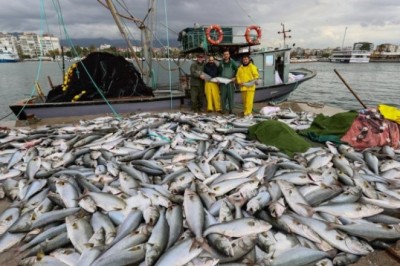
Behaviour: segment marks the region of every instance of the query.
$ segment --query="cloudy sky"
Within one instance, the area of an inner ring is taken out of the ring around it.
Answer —
[[[384,43],[400,44],[400,0],[340,0],[336,1],[328,0],[254,0],[250,1],[236,0],[158,0],[156,5],[157,9],[157,38],[166,39],[166,26],[167,22],[170,30],[168,32],[170,38],[176,39],[179,31],[196,23],[203,25],[213,24],[243,26],[254,24],[259,24],[263,28],[262,46],[278,47],[283,45],[283,36],[277,32],[282,30],[281,22],[285,25],[286,29],[290,29],[291,38],[285,42],[290,45],[296,43],[296,47],[309,48],[334,48],[342,45],[343,37],[347,26],[346,36],[344,46],[351,46],[354,42],[367,41],[376,45]],[[19,32],[26,31],[40,33],[42,29],[59,37],[65,39],[64,29],[60,26],[58,14],[55,10],[54,5],[58,0],[0,0],[0,32]],[[72,38],[120,38],[119,32],[112,19],[110,13],[95,0],[60,0],[61,9],[67,33]],[[133,16],[141,19],[145,17],[148,6],[148,0],[120,0],[119,3],[125,3],[127,8]],[[137,38],[139,34],[133,23],[128,23],[133,38]],[[117,6],[121,13],[127,14],[121,7]]]

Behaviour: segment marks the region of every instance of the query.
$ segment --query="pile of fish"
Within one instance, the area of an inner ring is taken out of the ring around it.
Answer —
[[[285,121],[294,128],[310,126],[313,115],[285,112],[270,117],[256,116],[249,118],[179,113],[137,114],[121,119],[105,117],[80,122],[75,125],[62,125],[4,130],[0,134],[0,196],[12,201],[11,205],[0,214],[0,253],[11,249],[16,250],[20,265],[257,265],[346,265],[373,251],[375,247],[385,248],[400,237],[400,222],[398,211],[400,207],[400,170],[399,151],[386,147],[358,152],[345,145],[336,146],[328,142],[324,146],[312,148],[291,158],[274,147],[246,139],[247,128],[261,120],[278,119]]]

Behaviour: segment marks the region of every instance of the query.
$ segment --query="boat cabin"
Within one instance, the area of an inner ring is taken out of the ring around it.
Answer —
[[[262,87],[275,85],[280,83],[287,83],[289,78],[290,56],[290,48],[277,49],[253,48],[253,46],[259,46],[262,32],[260,27],[254,25],[246,27],[242,26],[228,26],[210,25],[204,26],[197,25],[197,26],[183,29],[179,34],[178,40],[182,45],[182,53],[186,55],[196,53],[205,53],[209,55],[220,55],[224,50],[229,50],[232,58],[240,64],[242,55],[249,52],[251,58],[258,69],[262,82],[257,86]]]

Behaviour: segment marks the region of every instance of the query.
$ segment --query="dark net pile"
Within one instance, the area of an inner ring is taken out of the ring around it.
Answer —
[[[115,56],[111,54],[102,52],[94,52],[89,55],[83,60],[73,65],[65,76],[64,84],[57,86],[50,91],[47,96],[46,102],[60,102],[83,101],[88,101],[102,98],[98,88],[106,98],[115,98],[135,96],[154,96],[151,88],[147,86],[143,81],[140,74],[136,69],[133,64],[124,59],[122,56]],[[90,77],[85,70],[85,68],[89,71]],[[95,83],[93,85],[92,78]]]

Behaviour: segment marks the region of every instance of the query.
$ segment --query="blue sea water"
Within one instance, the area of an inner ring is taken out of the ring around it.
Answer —
[[[316,77],[300,85],[290,96],[289,100],[324,103],[331,106],[347,109],[362,109],[361,105],[334,72],[335,68],[346,81],[349,86],[354,90],[362,101],[369,107],[376,107],[377,104],[383,103],[395,106],[400,108],[400,63],[394,63],[344,64],[339,64],[326,62],[314,62],[310,63],[291,64],[291,68],[307,68],[318,72]],[[34,92],[34,83],[38,72],[40,73],[38,83],[46,95],[50,88],[48,77],[50,77],[54,85],[62,83],[62,67],[61,62],[43,62],[39,68],[39,62],[20,62],[18,63],[6,63],[0,64],[0,119],[6,116],[2,121],[8,121],[16,119],[15,115],[10,113],[9,105],[21,99],[28,98]],[[169,80],[169,76],[160,74],[166,72],[162,70],[168,68],[168,61],[161,61],[162,66],[155,64],[157,82],[165,83]],[[176,75],[178,71],[174,70],[172,77],[172,82],[177,82]],[[176,64],[172,62],[170,68],[176,69]],[[187,67],[183,69],[187,73],[188,69]]]

